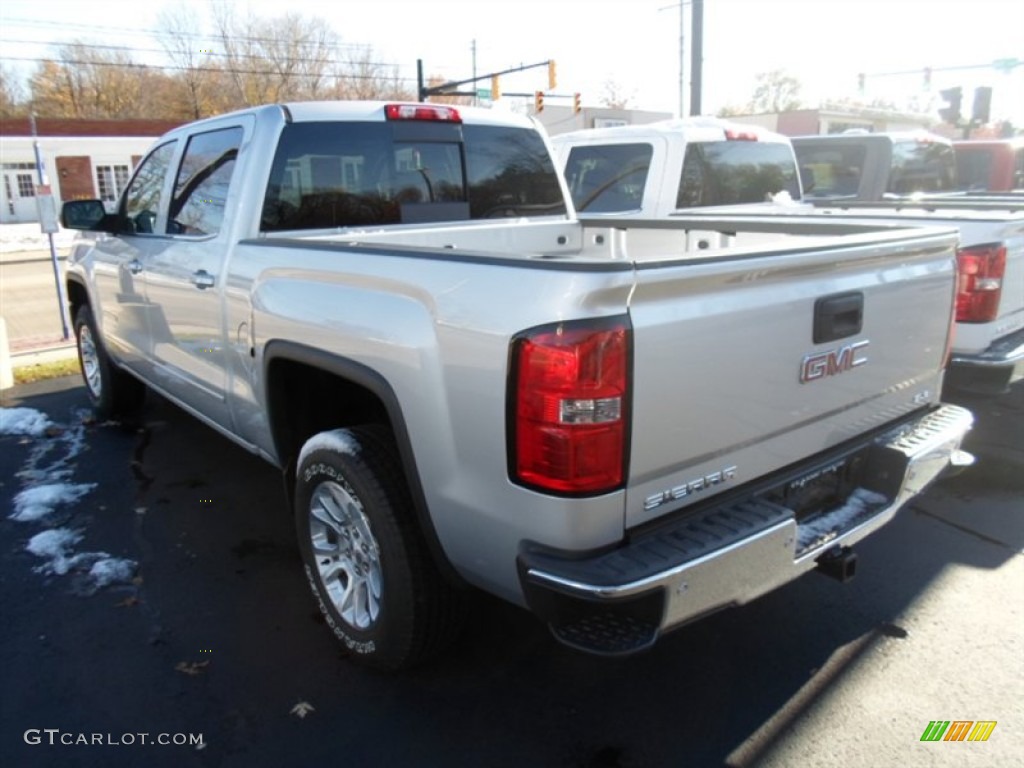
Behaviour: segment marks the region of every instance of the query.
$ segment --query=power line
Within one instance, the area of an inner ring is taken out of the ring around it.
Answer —
[[[159,38],[164,37],[176,38],[189,37],[188,33],[182,34],[165,30],[140,28],[134,29],[112,26],[73,24],[55,21],[22,19],[5,19],[5,26],[37,26],[75,31],[80,30],[93,30],[99,33],[112,33],[128,36],[136,36],[143,34]],[[251,37],[243,35],[232,35],[227,40],[234,42],[279,43],[280,38],[266,37]],[[211,34],[198,33],[191,38],[197,41],[209,41],[222,42],[226,38],[219,32]],[[340,41],[331,45],[339,47],[364,48],[371,48],[372,44],[360,43],[345,43]],[[321,41],[296,41],[307,46],[317,44]],[[43,44],[41,41],[25,41]]]
[[[182,52],[164,49],[142,48],[128,46],[104,45],[80,42],[71,42],[67,43],[52,43],[59,48],[63,47],[71,49],[78,48],[124,52],[131,54],[155,53],[171,57]],[[201,51],[196,51],[196,56],[232,59],[251,59],[266,60],[267,56],[260,54],[237,53],[231,54]],[[290,56],[287,61],[306,63],[349,65],[354,62],[338,59],[326,59],[304,58]],[[369,66],[390,67],[400,66],[393,62],[359,61],[355,63]],[[56,60],[52,57],[41,57],[34,59],[21,58],[5,56],[6,60],[33,60],[37,61]],[[26,41],[6,39],[0,39],[0,43],[20,44]],[[133,63],[124,65],[135,65]]]
[[[104,62],[92,60],[71,59],[63,58],[59,59],[51,58],[44,59],[27,57],[5,57],[5,61],[44,62],[52,62],[57,64],[102,66],[129,69],[154,70],[160,71],[165,70],[187,71],[217,74],[249,74],[254,75],[281,74],[278,70],[271,69],[257,70],[250,70],[225,67],[212,68],[179,66],[175,65],[155,65],[135,63]],[[412,78],[384,76],[380,75],[361,75],[344,72],[326,75],[342,79],[397,82],[415,82]],[[295,72],[290,74],[299,77],[309,77],[324,73],[309,73]]]

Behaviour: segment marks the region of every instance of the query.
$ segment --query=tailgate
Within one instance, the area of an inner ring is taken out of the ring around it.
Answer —
[[[938,400],[953,299],[956,234],[951,230],[928,229],[883,235],[794,240],[803,244],[766,253],[731,253],[675,262],[637,259],[637,286],[629,307],[634,333],[632,435],[625,526],[636,526],[812,457]]]

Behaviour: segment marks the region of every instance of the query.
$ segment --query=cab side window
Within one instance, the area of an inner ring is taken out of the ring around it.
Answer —
[[[164,184],[176,142],[172,141],[156,148],[143,160],[125,193],[121,208],[121,215],[130,222],[131,231],[137,234],[154,234],[157,216],[161,208],[161,200]]]
[[[196,236],[213,235],[220,231],[223,221],[229,186],[243,136],[242,127],[234,127],[195,135],[189,139],[176,179],[167,224],[167,234]]]

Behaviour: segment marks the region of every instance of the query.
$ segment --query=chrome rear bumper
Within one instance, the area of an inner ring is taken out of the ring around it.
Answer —
[[[579,649],[601,654],[625,654],[653,645],[659,634],[723,607],[745,603],[792,580],[815,567],[818,558],[837,547],[848,547],[887,523],[906,502],[933,481],[958,455],[961,442],[973,423],[971,412],[949,404],[912,420],[852,449],[867,457],[862,484],[840,507],[829,509],[798,523],[794,511],[766,498],[772,494],[762,486],[746,498],[707,508],[635,537],[616,549],[584,558],[524,545],[519,560],[520,579],[530,608],[547,621],[557,639]],[[812,470],[813,460],[794,471]],[[792,481],[792,470],[780,484]]]

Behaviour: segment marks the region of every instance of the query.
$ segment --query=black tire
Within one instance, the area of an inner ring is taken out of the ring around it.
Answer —
[[[101,418],[109,418],[134,414],[140,408],[145,396],[145,385],[113,364],[105,350],[89,305],[83,305],[76,314],[74,325],[79,361],[87,394],[96,415]]]
[[[322,432],[306,443],[301,453],[296,478],[295,509],[297,533],[307,578],[329,627],[360,663],[391,670],[412,667],[444,649],[462,626],[465,593],[446,582],[431,559],[415,517],[407,487],[389,431],[376,425]]]

